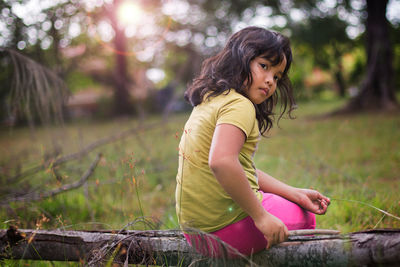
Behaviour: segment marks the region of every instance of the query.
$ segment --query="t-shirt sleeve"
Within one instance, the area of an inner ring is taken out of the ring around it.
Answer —
[[[253,129],[256,118],[255,109],[252,103],[247,99],[241,96],[237,96],[231,99],[222,105],[218,113],[217,117],[217,121],[216,125],[223,124],[230,124],[235,126],[241,129],[245,134],[247,138]]]

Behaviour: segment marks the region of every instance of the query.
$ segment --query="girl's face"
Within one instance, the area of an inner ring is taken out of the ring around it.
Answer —
[[[279,65],[272,66],[271,62],[261,56],[259,56],[250,61],[250,67],[251,73],[253,80],[251,85],[247,87],[246,92],[247,97],[255,104],[260,104],[269,98],[275,91],[279,80],[282,76],[286,66],[286,56]]]

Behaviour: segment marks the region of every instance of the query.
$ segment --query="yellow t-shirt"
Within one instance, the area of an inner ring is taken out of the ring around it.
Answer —
[[[245,133],[246,139],[239,155],[239,160],[245,172],[251,187],[261,201],[262,195],[258,192],[259,188],[253,161],[253,156],[256,150],[260,135],[254,106],[251,101],[232,89],[229,93],[224,93],[218,96],[207,99],[194,108],[185,126],[179,145],[179,164],[177,176],[176,199],[176,210],[179,223],[183,228],[187,227],[199,229],[206,232],[213,232],[248,216],[232,199],[224,190],[216,179],[208,165],[208,160],[211,142],[216,125],[221,124],[230,124],[238,127]]]

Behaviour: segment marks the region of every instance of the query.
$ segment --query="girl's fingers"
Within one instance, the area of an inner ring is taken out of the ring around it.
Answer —
[[[324,198],[323,198],[328,205],[330,204],[330,199],[329,198],[324,196]]]
[[[323,201],[322,205],[323,203],[322,210],[322,214],[325,214],[327,210],[329,204],[325,201]]]
[[[286,228],[284,232],[284,240],[282,242],[287,240],[289,235],[289,232],[287,228]]]
[[[309,210],[317,214],[321,215],[326,213],[327,209],[330,204],[330,199],[319,192],[315,190],[308,190],[307,193],[308,197],[312,204],[312,205]]]
[[[287,240],[288,234],[289,236],[289,232],[286,227],[284,230],[280,231],[277,233],[272,234],[272,236],[268,237],[264,235],[264,237],[267,241],[267,244],[266,249],[268,249],[272,247],[274,245],[278,244]]]
[[[269,239],[267,239],[268,243],[267,241],[268,245],[268,248],[270,248],[277,243],[276,238],[276,234],[272,234],[274,235]]]
[[[267,244],[266,249],[272,248],[270,247],[275,244],[274,241],[274,235],[269,237],[265,236],[263,237],[267,240]]]
[[[321,192],[315,191],[317,193],[316,198],[319,200],[324,200],[327,204],[328,202],[328,206],[330,203],[330,198],[327,197],[320,193]]]
[[[267,241],[266,249],[269,249],[270,247],[270,243],[271,243],[269,239],[265,236],[264,237]]]

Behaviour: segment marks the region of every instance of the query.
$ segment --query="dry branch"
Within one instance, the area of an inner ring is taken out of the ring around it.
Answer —
[[[9,198],[5,200],[0,202],[0,206],[8,205],[11,202],[28,202],[41,200],[50,197],[52,197],[58,194],[78,188],[82,186],[88,179],[92,174],[101,158],[101,154],[99,153],[86,171],[81,177],[79,180],[73,183],[67,184],[60,187],[56,189],[41,193],[29,193],[25,195],[12,198]]]
[[[317,234],[330,235],[336,235],[340,234],[340,231],[327,229],[305,229],[301,230],[293,230],[289,231],[289,236],[296,236],[313,235]]]
[[[86,146],[82,149],[80,151],[69,154],[55,159],[53,158],[46,161],[46,163],[35,166],[28,169],[21,173],[10,178],[10,180],[15,181],[27,177],[45,169],[49,167],[54,168],[57,166],[67,162],[73,160],[79,159],[86,155],[90,152],[99,147],[116,141],[127,137],[132,134],[137,133],[141,131],[148,130],[159,124],[155,123],[150,125],[144,126],[140,125],[121,132],[117,134],[102,138],[95,141]]]
[[[196,261],[198,266],[242,266],[250,260],[205,260],[191,250],[180,231],[173,230],[157,231],[123,231],[116,233],[103,231],[99,232],[69,231],[55,230],[51,231],[39,230],[18,230],[11,228],[7,230],[0,230],[0,258],[63,261],[78,261],[83,260],[97,266],[104,262],[110,255],[115,254],[115,261],[122,263],[128,258],[128,263],[135,264],[164,265],[168,266],[175,265],[188,266],[191,262]],[[385,229],[351,233],[346,235],[298,236],[289,237],[288,241],[251,256],[252,266],[379,266],[386,265],[395,266],[400,263],[400,229]]]

